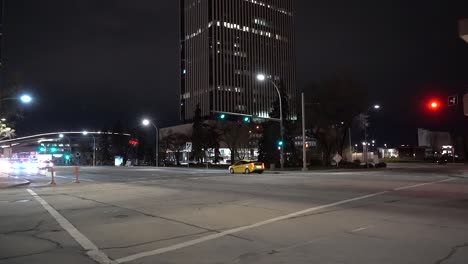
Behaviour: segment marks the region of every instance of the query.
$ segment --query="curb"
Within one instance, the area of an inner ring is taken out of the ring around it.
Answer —
[[[5,187],[0,187],[0,189],[5,189],[18,187],[23,186],[30,185],[31,183],[31,181],[25,180],[23,181],[25,182],[9,185],[8,185]]]

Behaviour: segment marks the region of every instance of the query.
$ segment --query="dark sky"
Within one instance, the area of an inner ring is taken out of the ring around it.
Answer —
[[[17,127],[20,134],[63,129],[99,129],[112,126],[119,118],[130,126],[135,126],[142,115],[154,116],[162,126],[176,124],[179,118],[178,101],[178,59],[178,1],[174,0],[41,0],[5,0],[4,76],[8,84],[18,75],[24,88],[33,92],[37,100],[27,111],[26,119]],[[459,115],[447,111],[437,114],[430,114],[422,110],[422,101],[433,95],[445,96],[468,89],[468,44],[458,38],[457,20],[468,16],[468,1],[454,0],[371,0],[352,1],[346,0],[296,0],[297,81],[298,90],[302,90],[309,83],[337,72],[347,72],[367,87],[371,100],[382,104],[383,111],[373,114],[371,134],[379,140],[402,144],[415,143],[417,126],[438,129],[458,129],[457,124],[468,122]]]

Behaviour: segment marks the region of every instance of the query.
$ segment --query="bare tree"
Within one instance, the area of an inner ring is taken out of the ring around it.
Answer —
[[[234,162],[236,158],[242,159],[244,155],[239,155],[239,150],[243,147],[248,146],[249,139],[250,137],[249,128],[246,124],[242,124],[231,122],[233,123],[228,123],[224,124],[222,128],[223,134],[223,140],[226,144],[230,150],[231,154],[231,163],[235,163]]]
[[[180,165],[180,156],[181,152],[185,149],[186,145],[186,144],[189,140],[189,138],[187,135],[180,133],[175,133],[170,135],[168,139],[169,149],[173,151],[175,154],[176,161],[177,165]]]

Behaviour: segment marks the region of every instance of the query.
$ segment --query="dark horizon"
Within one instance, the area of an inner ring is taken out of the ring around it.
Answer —
[[[126,1],[61,1],[5,0],[3,58],[3,85],[10,86],[17,78],[25,90],[32,91],[37,101],[26,110],[26,118],[17,127],[19,135],[54,130],[80,129],[99,130],[105,127],[110,129],[119,119],[128,127],[136,127],[142,117],[154,117],[162,127],[179,123],[179,11],[177,1],[162,1],[140,0],[137,6]],[[351,73],[353,77],[368,89],[370,99],[382,105],[382,111],[373,114],[371,132],[377,140],[395,144],[415,144],[417,136],[416,128],[421,127],[436,130],[461,130],[466,134],[465,118],[459,113],[455,115],[449,110],[429,115],[422,105],[427,98],[437,96],[442,99],[455,92],[465,92],[468,85],[468,45],[458,35],[458,19],[468,17],[468,3],[464,1],[419,1],[415,2],[397,1],[376,2],[367,0],[360,3],[359,8],[351,3],[337,0],[312,2],[304,0],[296,0],[296,37],[297,91],[303,91],[311,83],[336,73]]]

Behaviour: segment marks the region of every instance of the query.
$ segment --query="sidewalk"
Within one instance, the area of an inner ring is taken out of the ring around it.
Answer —
[[[22,179],[17,177],[11,176],[9,177],[5,175],[0,174],[0,189],[5,188],[7,188],[19,186],[26,185],[30,184],[30,181]]]

